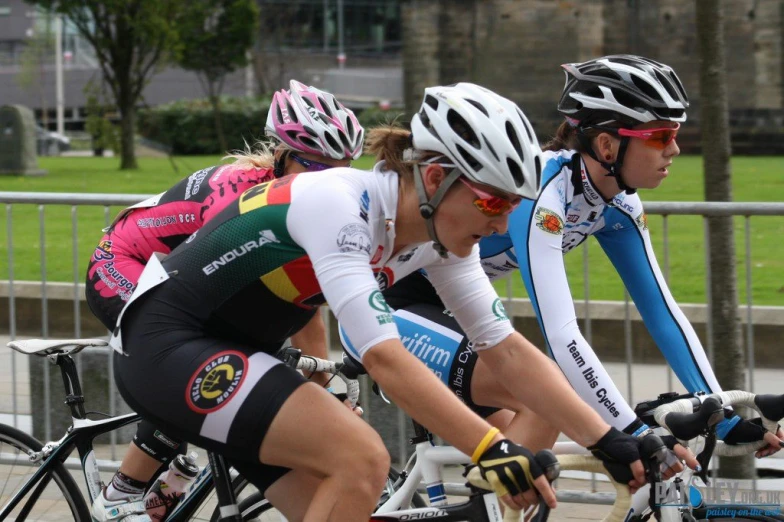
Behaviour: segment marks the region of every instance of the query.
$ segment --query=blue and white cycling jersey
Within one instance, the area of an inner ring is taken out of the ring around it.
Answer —
[[[590,235],[594,235],[620,275],[649,331],[678,378],[689,391],[717,392],[721,390],[697,335],[672,296],[661,273],[652,248],[646,219],[639,196],[622,193],[606,202],[592,183],[578,153],[567,151],[544,152],[543,190],[536,201],[525,200],[510,216],[508,233],[484,238],[480,243],[482,263],[486,273],[492,279],[519,268],[551,354],[577,392],[610,424],[619,429],[627,427],[637,417],[609,376],[591,347],[580,332],[567,279],[563,255],[580,244]]]

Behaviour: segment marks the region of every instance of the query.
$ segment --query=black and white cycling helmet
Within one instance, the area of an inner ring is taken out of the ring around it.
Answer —
[[[439,152],[451,160],[470,180],[496,188],[504,192],[535,200],[539,193],[542,163],[541,150],[536,136],[527,118],[517,105],[496,93],[471,83],[459,83],[451,86],[427,87],[420,111],[414,116],[411,123],[412,142],[416,150]]]
[[[643,57],[632,55],[611,55],[580,63],[562,64],[566,77],[566,83],[557,109],[560,113],[584,126],[615,121],[630,127],[656,120],[682,122],[686,121],[686,110],[689,106],[688,98],[682,83],[671,67]]]

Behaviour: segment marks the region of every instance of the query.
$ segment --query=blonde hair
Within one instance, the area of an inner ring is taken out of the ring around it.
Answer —
[[[221,159],[226,160],[233,159],[235,165],[240,167],[266,169],[274,167],[275,153],[288,149],[289,147],[278,144],[272,141],[265,141],[257,140],[252,148],[246,140],[244,149],[240,150],[233,150]]]
[[[394,122],[394,123],[381,125],[366,130],[365,147],[365,153],[374,155],[377,162],[384,161],[388,169],[397,172],[402,183],[407,184],[413,182],[413,168],[415,164],[424,162],[429,159],[444,155],[434,152],[426,152],[420,151],[415,158],[410,160],[404,159],[404,150],[413,148],[411,140],[411,132]]]

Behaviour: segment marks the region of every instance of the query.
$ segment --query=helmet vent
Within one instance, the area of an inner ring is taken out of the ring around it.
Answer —
[[[350,150],[351,148],[349,141],[344,131],[338,131],[338,135],[342,144],[343,144],[344,150]]]
[[[324,136],[325,139],[333,150],[340,150],[341,148],[340,144],[334,139],[334,137],[329,134],[325,133]]]
[[[296,110],[289,104],[287,102],[287,107],[288,115],[292,122],[296,124],[299,123]],[[281,117],[280,121],[283,121],[282,114]]]
[[[318,133],[313,129],[309,126],[305,125],[303,125],[303,129],[311,136],[315,138],[318,138]]]
[[[482,137],[485,144],[496,160],[496,161],[500,161],[500,159],[498,155],[490,143],[484,135]]]
[[[328,117],[333,119],[334,115],[329,104],[330,103],[321,103],[323,112]],[[321,120],[324,120],[323,116]]]
[[[487,117],[489,117],[489,115],[485,107],[478,102],[474,100],[470,99],[465,99],[465,101],[469,103],[475,107]]]
[[[310,138],[306,136],[300,136],[299,138],[299,142],[303,143],[305,145],[309,148],[318,150],[322,148],[321,147],[317,142]]]
[[[470,166],[471,170],[475,172],[480,170],[482,167],[481,163],[478,161],[467,151],[459,144],[454,144],[457,150],[465,162]]]
[[[447,113],[446,119],[451,129],[467,143],[476,149],[481,149],[481,144],[477,136],[473,130],[462,116],[452,109],[449,109]]]
[[[439,103],[437,99],[431,95],[426,95],[424,101],[426,104],[435,110],[439,109],[438,108]]]
[[[513,161],[511,158],[507,158],[507,165],[515,183],[516,187],[521,187],[525,184],[525,179],[522,170],[517,162]]]
[[[356,130],[354,126],[351,118],[346,118],[346,132],[348,133],[348,137],[349,139],[353,139],[356,133]]]
[[[533,143],[537,141],[534,134],[533,130],[530,125],[530,124],[523,114],[521,110],[517,106],[517,112],[523,124],[528,136],[528,142]]]
[[[661,100],[661,97],[651,85],[647,82],[635,75],[630,75],[632,76],[632,80],[636,87],[640,89],[645,95],[652,99],[657,100]]]
[[[668,93],[673,99],[678,100],[679,96],[677,92],[672,88],[672,82],[661,73],[657,70],[655,70],[656,76],[659,81],[664,87]]]
[[[506,132],[509,139],[515,150],[521,158],[525,159],[524,153],[518,136],[511,122],[507,121],[505,125]]]

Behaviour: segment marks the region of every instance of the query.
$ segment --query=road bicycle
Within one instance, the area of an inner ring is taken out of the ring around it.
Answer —
[[[141,420],[136,412],[114,417],[85,411],[85,401],[73,356],[86,348],[107,348],[108,342],[98,339],[75,339],[71,340],[27,340],[8,343],[9,347],[24,354],[44,357],[60,368],[65,388],[65,403],[71,411],[72,424],[60,439],[43,443],[15,428],[0,423],[0,521],[47,520],[60,521],[64,520],[91,521],[90,506],[103,487],[93,443],[95,437]],[[175,522],[187,520],[234,521],[242,520],[237,508],[237,498],[249,483],[232,469],[220,455],[207,451],[210,465],[204,467],[175,509],[167,518],[166,522]],[[359,382],[347,378],[341,373],[342,363],[306,357],[289,360],[285,351],[281,356],[285,362],[308,373],[323,372],[338,376],[345,381],[348,398],[355,406],[359,395]],[[80,465],[86,484],[87,500],[66,466],[66,461],[75,449],[78,453]],[[89,419],[89,415],[106,417],[97,420]]]

